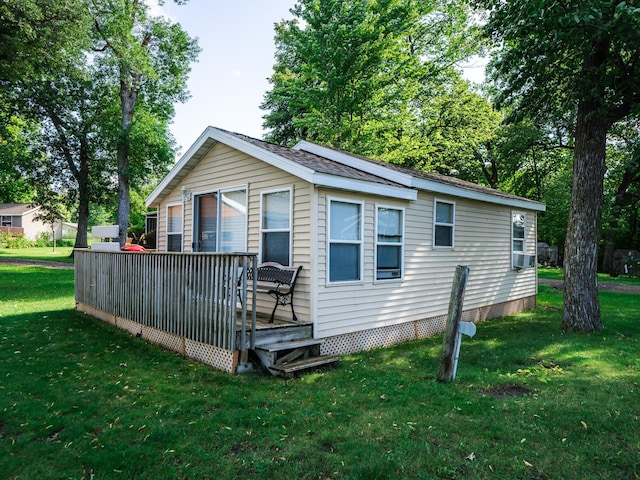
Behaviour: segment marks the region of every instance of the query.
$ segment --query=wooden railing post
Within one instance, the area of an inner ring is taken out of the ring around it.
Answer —
[[[449,308],[447,317],[439,366],[436,378],[438,382],[451,382],[455,374],[455,357],[458,339],[459,327],[462,314],[464,295],[469,272],[469,268],[465,266],[457,266],[456,269],[452,286]]]

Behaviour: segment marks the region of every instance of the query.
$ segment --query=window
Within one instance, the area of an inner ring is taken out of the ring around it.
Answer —
[[[167,251],[176,252],[182,252],[182,238],[183,216],[183,212],[182,205],[167,206]]]
[[[329,200],[329,282],[337,282],[358,281],[362,280],[362,204],[335,200]]]
[[[290,265],[291,245],[291,190],[282,190],[284,191],[266,192],[262,194],[261,209],[261,254],[262,262],[276,262],[286,266]]]
[[[194,233],[194,250],[200,252],[244,252],[247,248],[247,201],[246,188],[242,188],[223,190],[205,194],[195,195],[194,200],[194,212],[195,218]]]
[[[376,280],[397,279],[402,277],[403,237],[403,210],[392,208],[378,206],[377,212],[376,263]]]
[[[520,212],[512,212],[512,248],[513,252],[520,252],[524,253],[526,249],[525,230],[525,214]]]
[[[435,204],[434,240],[434,246],[439,247],[454,247],[454,230],[455,204],[450,202],[436,201]]]
[[[10,216],[2,216],[0,217],[1,221],[1,226],[6,227],[11,227],[12,225],[12,217]]]

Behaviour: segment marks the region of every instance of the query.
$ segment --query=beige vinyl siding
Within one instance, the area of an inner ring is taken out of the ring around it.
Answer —
[[[311,187],[307,182],[221,143],[216,143],[176,188],[163,200],[159,209],[158,228],[158,249],[162,251],[166,250],[166,203],[182,202],[181,189],[184,185],[192,194],[192,199],[186,203],[185,216],[184,251],[188,252],[192,251],[193,221],[193,196],[236,187],[245,187],[247,191],[247,252],[259,253],[260,243],[260,195],[262,191],[291,188],[292,192],[292,266],[302,265],[303,269],[297,282],[294,303],[296,314],[300,320],[310,320],[310,277],[311,273],[310,254],[311,243],[310,239],[311,217],[310,207]],[[267,294],[259,294],[258,305],[260,311],[270,313],[275,301]],[[288,307],[278,307],[277,315],[286,318],[291,318],[291,311]]]
[[[516,271],[511,268],[511,208],[450,197],[436,196],[421,191],[416,202],[401,202],[371,197],[364,197],[364,282],[346,285],[328,285],[326,276],[327,244],[325,234],[327,215],[327,195],[346,199],[363,200],[362,196],[320,191],[318,197],[318,303],[317,336],[325,337],[423,319],[447,313],[452,279],[456,265],[468,265],[470,272],[464,304],[464,310],[534,295],[536,291],[535,269]],[[375,281],[374,260],[374,223],[376,202],[405,209],[404,273],[402,280]],[[433,217],[435,199],[455,202],[455,248],[433,247]],[[535,212],[527,211],[527,253],[535,253]]]

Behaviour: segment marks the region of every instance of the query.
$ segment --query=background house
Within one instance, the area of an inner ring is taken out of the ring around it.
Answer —
[[[207,252],[258,252],[259,260],[303,267],[296,289],[295,310],[300,320],[313,323],[313,337],[324,339],[323,353],[347,353],[435,334],[443,329],[455,265],[469,265],[470,275],[464,305],[466,320],[477,321],[534,307],[536,291],[536,212],[545,210],[545,205],[454,178],[414,171],[306,142],[287,148],[209,126],[149,197],[146,206],[158,208],[157,243],[158,251]],[[258,308],[269,312],[272,305],[268,298],[259,298]]]
[[[62,238],[63,234],[63,225],[61,221],[57,221],[54,225],[44,223],[36,218],[41,208],[22,203],[11,203],[7,204],[0,204],[0,231],[9,232],[16,234],[22,234],[30,240],[36,240],[41,233],[47,233],[50,239],[52,231],[54,231],[56,240]]]

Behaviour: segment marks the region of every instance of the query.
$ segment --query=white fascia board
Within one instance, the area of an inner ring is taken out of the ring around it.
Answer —
[[[356,192],[383,196],[397,199],[414,201],[417,200],[417,190],[407,188],[381,184],[365,181],[346,178],[329,174],[315,173],[313,182],[316,186],[320,186]]]
[[[416,178],[414,177],[413,186],[419,189],[431,192],[462,198],[496,204],[538,211],[546,211],[546,205],[537,202],[529,201],[525,199],[520,200],[476,191],[432,181]]]
[[[147,207],[153,205],[162,193],[180,173],[185,166],[189,164],[193,157],[206,142],[211,139],[220,142],[249,155],[259,159],[267,163],[290,173],[293,175],[310,182],[313,180],[314,171],[243,140],[209,125],[194,143],[175,165],[169,173],[160,183],[147,198],[145,202]]]
[[[386,167],[382,165],[364,160],[350,155],[346,153],[341,152],[303,140],[296,144],[293,148],[297,150],[301,150],[327,158],[336,162],[388,180],[408,187],[412,187],[412,176]]]
[[[307,167],[305,167],[269,151],[259,147],[251,143],[242,140],[234,136],[211,127],[208,127],[213,129],[217,134],[213,137],[218,141],[280,169],[309,182],[313,181],[315,171]]]
[[[208,127],[182,156],[160,183],[147,198],[145,202],[146,207],[149,208],[156,201],[158,197],[180,172],[202,146],[210,137],[210,130],[214,127]]]

